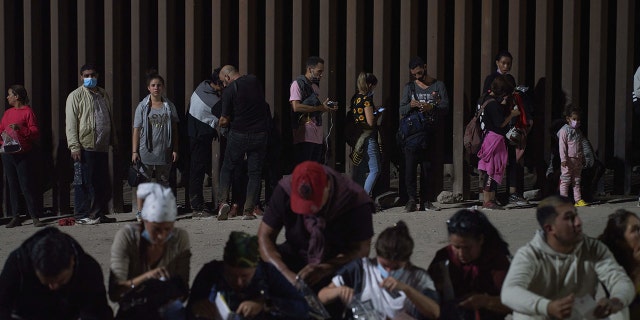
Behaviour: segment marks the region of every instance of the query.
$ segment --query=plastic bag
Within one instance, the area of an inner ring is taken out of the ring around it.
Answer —
[[[384,317],[380,316],[378,312],[375,309],[373,305],[369,300],[365,302],[361,301],[361,295],[359,294],[354,296],[348,306],[349,311],[351,311],[352,319],[365,320],[384,320]]]
[[[5,131],[1,133],[2,141],[3,139],[3,144],[0,148],[0,153],[16,153],[22,150],[21,146],[15,133],[14,131],[12,135]]]
[[[308,286],[302,279],[298,278],[295,285],[296,289],[303,295],[309,306],[310,310],[310,317],[314,319],[327,319],[331,318],[329,313],[321,302],[317,296]]]

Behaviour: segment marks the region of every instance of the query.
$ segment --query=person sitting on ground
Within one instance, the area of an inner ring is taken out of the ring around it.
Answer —
[[[53,227],[47,227],[25,240],[19,248],[11,252],[0,275],[0,319],[113,319],[113,312],[107,302],[104,280],[101,268],[97,261],[85,252],[75,239]]]
[[[435,284],[441,299],[443,319],[451,318],[462,319],[502,319],[511,311],[500,302],[500,293],[503,282],[509,267],[510,255],[507,244],[485,214],[479,211],[471,209],[464,209],[456,212],[447,222],[447,228],[449,239],[449,245],[437,251],[428,269],[431,276],[435,280]]]
[[[329,283],[334,274],[340,267],[354,259],[368,256],[373,234],[372,215],[375,211],[373,202],[364,189],[347,177],[328,167],[313,161],[305,161],[298,165],[290,176],[281,179],[273,194],[258,230],[259,248],[263,260],[272,263],[291,283],[295,283],[298,277],[306,282],[316,292]],[[284,243],[276,246],[276,240],[283,226],[285,230]]]
[[[625,270],[635,285],[636,291],[636,295],[634,300],[629,307],[629,314],[627,319],[640,319],[640,296],[638,290],[640,287],[640,218],[634,213],[623,209],[619,209],[609,216],[604,232],[597,238],[607,246],[614,256],[616,260]]]
[[[166,279],[179,277],[187,288],[188,286],[191,253],[188,233],[182,229],[174,227],[177,213],[176,201],[170,188],[166,188],[157,183],[143,183],[138,186],[137,197],[144,199],[141,215],[142,219],[140,223],[127,224],[116,233],[111,250],[111,262],[109,284],[109,296],[112,301],[118,302],[124,293],[150,279]]]
[[[332,279],[332,283],[320,290],[318,296],[323,305],[338,300],[345,305],[349,305],[353,299],[358,299],[366,304],[371,303],[376,312],[385,318],[394,319],[402,315],[418,319],[437,319],[440,315],[440,308],[438,304],[438,297],[432,280],[426,270],[413,265],[410,261],[414,246],[414,242],[404,221],[400,221],[393,226],[386,228],[377,239],[375,247],[377,256],[373,258],[364,257],[353,261],[343,267]]]
[[[258,238],[243,232],[232,231],[224,249],[223,261],[214,260],[204,265],[197,275],[192,286],[188,308],[190,315],[198,319],[216,319],[217,315],[225,312],[216,308],[216,301],[225,301],[230,311],[242,317],[263,319],[277,318],[302,319],[308,317],[309,308],[306,301],[278,270],[273,265],[261,261],[258,246]]]
[[[530,242],[516,252],[502,288],[501,297],[502,303],[514,310],[514,319],[566,319],[574,316],[578,318],[604,318],[616,313],[630,304],[635,294],[633,283],[605,245],[596,239],[584,236],[582,232],[582,222],[572,201],[563,196],[550,196],[539,202],[536,212],[536,217],[541,228]],[[599,285],[603,285],[609,294],[595,303],[596,292]],[[578,303],[586,308],[576,308]],[[584,314],[588,309],[590,314]]]

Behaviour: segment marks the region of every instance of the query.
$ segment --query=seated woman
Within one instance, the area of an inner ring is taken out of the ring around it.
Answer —
[[[440,311],[433,282],[425,270],[411,264],[410,259],[414,245],[407,226],[402,220],[393,226],[386,229],[379,235],[375,246],[377,257],[373,258],[365,258],[354,260],[340,269],[329,285],[319,291],[318,297],[322,303],[327,304],[337,300],[345,305],[351,304],[353,298],[358,298],[365,304],[371,305],[382,317],[391,319],[398,318],[435,319],[439,317]]]
[[[623,209],[619,209],[608,217],[607,224],[603,232],[598,238],[610,249],[616,260],[625,270],[635,285],[637,290],[636,297],[629,307],[629,316],[625,319],[640,319],[640,224],[640,220],[636,214]],[[620,313],[611,316],[610,319],[626,318]]]
[[[223,319],[228,319],[228,314],[233,313],[244,318],[259,319],[303,319],[308,318],[309,308],[305,300],[292,285],[274,266],[259,259],[258,241],[256,236],[251,236],[245,232],[232,231],[224,249],[223,261],[212,261],[203,266],[197,275],[192,285],[188,308],[191,317],[197,319],[218,319],[221,315]],[[217,309],[223,303],[227,306],[223,309]]]
[[[119,302],[123,294],[150,279],[157,279],[164,280],[174,278],[179,278],[188,287],[191,253],[188,233],[182,229],[174,227],[177,214],[176,200],[171,190],[156,183],[143,183],[138,186],[137,197],[144,199],[143,207],[141,213],[142,219],[141,223],[127,224],[116,233],[111,250],[111,260],[109,284],[109,296],[112,301]]]
[[[450,244],[438,251],[428,269],[430,275],[435,281],[435,285],[441,298],[442,319],[504,319],[505,315],[510,313],[510,309],[501,304],[500,293],[502,285],[510,264],[510,255],[507,243],[503,240],[498,231],[489,221],[485,214],[476,210],[464,209],[455,213],[447,222],[447,227]]]

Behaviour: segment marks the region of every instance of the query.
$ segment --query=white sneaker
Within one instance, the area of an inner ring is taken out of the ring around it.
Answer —
[[[99,224],[100,222],[100,218],[93,219],[86,217],[88,218],[83,218],[76,221],[76,224],[85,225],[92,225]]]

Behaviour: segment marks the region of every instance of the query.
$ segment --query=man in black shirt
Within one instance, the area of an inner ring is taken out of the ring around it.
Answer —
[[[36,233],[10,254],[0,275],[0,319],[113,319],[113,313],[107,302],[102,271],[97,261],[87,254],[73,238],[53,227],[49,227]]]
[[[262,83],[253,75],[240,75],[234,66],[226,65],[220,70],[219,77],[225,87],[222,96],[222,111],[219,123],[221,127],[229,127],[226,150],[220,175],[220,184],[218,192],[218,198],[220,202],[218,209],[218,220],[226,220],[230,209],[227,199],[232,173],[235,167],[240,166],[246,154],[249,180],[247,185],[246,200],[244,205],[243,220],[249,220],[257,218],[253,215],[254,207],[259,199],[262,167],[266,152],[271,119],[269,109],[265,101]]]

